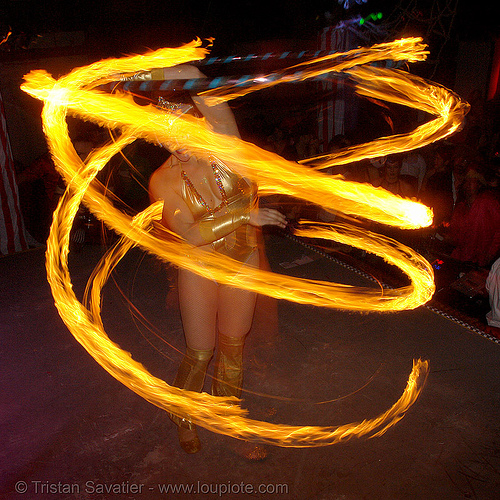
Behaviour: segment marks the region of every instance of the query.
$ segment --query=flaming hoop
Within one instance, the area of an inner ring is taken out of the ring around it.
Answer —
[[[468,109],[468,104],[446,89],[404,72],[377,68],[366,64],[387,59],[416,61],[425,59],[427,53],[420,39],[412,38],[322,57],[299,64],[256,82],[244,81],[203,92],[213,105],[284,82],[300,81],[334,72],[345,74],[355,81],[357,93],[423,110],[435,116],[433,120],[408,133],[380,139],[308,161],[315,169],[296,164],[241,140],[215,133],[205,121],[188,115],[178,116],[153,106],[139,107],[124,93],[110,95],[96,88],[114,80],[117,74],[128,76],[155,68],[168,67],[203,59],[208,51],[196,40],[177,49],[162,49],[145,55],[101,61],[75,70],[56,81],[42,69],[27,74],[21,89],[45,103],[42,114],[44,132],[57,167],[67,183],[67,189],[56,210],[47,245],[47,274],[57,308],[63,320],[75,337],[102,367],[132,390],[157,406],[179,415],[189,413],[194,423],[218,433],[284,446],[317,446],[334,444],[355,437],[380,435],[401,419],[420,394],[428,372],[428,362],[416,360],[402,396],[391,408],[376,418],[337,427],[292,426],[274,424],[248,419],[245,410],[234,404],[234,398],[222,398],[177,389],[154,377],[139,363],[107,337],[100,316],[100,292],[113,268],[132,246],[138,246],[162,259],[216,281],[281,299],[331,308],[364,311],[410,310],[428,301],[435,290],[431,265],[413,250],[393,240],[371,233],[362,233],[347,225],[313,226],[297,230],[298,235],[336,240],[374,253],[402,269],[412,281],[408,287],[385,291],[289,277],[260,270],[242,268],[232,260],[217,254],[207,254],[164,229],[161,240],[150,231],[161,219],[162,203],[157,203],[132,218],[116,209],[106,197],[95,178],[111,157],[138,138],[167,145],[183,144],[192,152],[202,156],[212,153],[258,184],[259,192],[287,194],[321,205],[325,208],[403,228],[426,227],[432,222],[431,210],[418,203],[395,196],[381,189],[325,175],[320,170],[327,167],[414,149],[446,137],[458,128]],[[69,235],[78,207],[82,200],[96,216],[121,235],[121,239],[102,259],[92,276],[88,307],[79,302],[73,291],[68,267]],[[121,129],[121,135],[115,142],[95,150],[83,163],[72,146],[65,118],[68,113],[111,129]]]

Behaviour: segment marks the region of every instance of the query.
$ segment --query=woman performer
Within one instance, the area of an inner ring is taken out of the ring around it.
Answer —
[[[259,260],[255,227],[269,224],[284,228],[288,222],[281,213],[272,209],[258,209],[255,187],[213,156],[208,159],[189,154],[186,149],[178,149],[151,177],[149,188],[151,201],[163,200],[162,224],[192,244],[211,252],[219,252],[241,262],[242,266],[259,267]],[[218,330],[218,349],[212,389],[212,395],[240,397],[242,384],[242,355],[245,336],[251,327],[256,299],[255,293],[220,284],[183,269],[179,269],[178,278],[179,301],[187,348],[173,385],[180,388],[200,392],[203,388],[206,371],[213,354]],[[209,108],[201,96],[192,96],[197,108],[211,124],[216,132],[239,136],[234,117],[226,103]],[[186,414],[183,418],[171,415],[178,428],[180,445],[188,453],[196,453],[201,447],[195,427]],[[203,74],[194,66],[164,68],[161,79],[180,79],[203,78]]]

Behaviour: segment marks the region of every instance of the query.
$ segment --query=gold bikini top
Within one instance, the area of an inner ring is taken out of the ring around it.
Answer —
[[[196,220],[204,219],[208,216],[213,216],[238,198],[253,198],[253,186],[244,179],[233,172],[223,163],[218,160],[214,157],[210,155],[209,159],[219,191],[221,200],[220,204],[212,209],[198,192],[184,170],[181,170],[181,176],[184,182],[181,187],[181,195]]]
[[[180,170],[183,181],[181,188],[181,195],[197,222],[216,218],[218,213],[224,214],[233,210],[240,210],[245,207],[252,208],[257,204],[256,187],[243,178],[230,170],[225,164],[211,155],[209,159],[219,191],[222,202],[212,209],[198,192],[184,170]],[[257,246],[255,227],[245,224],[228,235],[212,243],[212,247],[217,251],[242,262],[254,251]]]

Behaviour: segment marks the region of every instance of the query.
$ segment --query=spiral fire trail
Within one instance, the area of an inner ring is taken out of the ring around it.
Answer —
[[[246,418],[244,410],[227,399],[177,389],[154,377],[139,363],[107,337],[100,316],[100,292],[111,271],[131,246],[137,245],[165,260],[217,281],[282,299],[325,307],[365,311],[401,310],[415,308],[429,300],[434,290],[432,267],[412,249],[379,235],[363,233],[347,225],[315,226],[299,229],[298,235],[332,239],[373,252],[401,269],[410,277],[411,285],[399,289],[384,291],[289,277],[259,270],[243,270],[231,260],[216,254],[208,254],[182,240],[164,228],[158,231],[162,206],[157,203],[133,218],[117,210],[105,195],[95,177],[113,155],[139,137],[155,144],[172,145],[181,144],[197,155],[214,154],[257,184],[260,192],[288,194],[321,205],[325,208],[403,228],[425,227],[432,222],[432,212],[421,204],[395,196],[379,188],[349,182],[323,174],[321,168],[413,149],[450,135],[458,128],[469,106],[447,89],[405,73],[358,65],[385,59],[423,60],[426,53],[420,39],[408,39],[322,58],[290,68],[269,82],[245,89],[223,88],[206,95],[215,103],[283,82],[299,81],[331,72],[342,72],[353,79],[360,94],[421,109],[437,117],[410,133],[381,139],[311,160],[312,168],[289,162],[252,144],[214,132],[205,120],[186,115],[179,117],[151,106],[139,107],[125,94],[110,95],[94,88],[116,78],[117,74],[128,76],[155,68],[168,67],[202,59],[208,53],[198,39],[177,49],[163,49],[141,56],[107,60],[77,69],[56,81],[42,69],[26,75],[22,90],[45,102],[42,114],[44,131],[54,160],[68,187],[55,213],[47,248],[47,273],[56,305],[62,318],[74,336],[109,373],[150,402],[175,414],[190,414],[194,423],[223,434],[285,446],[313,446],[328,445],[363,435],[378,436],[401,419],[420,394],[428,372],[428,362],[416,361],[402,396],[391,408],[376,418],[338,427],[291,426],[271,424]],[[92,276],[89,307],[80,304],[73,291],[68,266],[69,234],[79,205],[82,199],[97,217],[122,236],[116,246],[104,257]],[[93,152],[85,162],[81,161],[72,146],[65,118],[68,113],[123,133],[118,140]]]

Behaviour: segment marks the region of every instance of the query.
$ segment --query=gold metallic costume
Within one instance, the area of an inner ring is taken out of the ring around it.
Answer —
[[[199,228],[201,236],[213,249],[242,263],[248,262],[257,250],[256,228],[249,224],[250,210],[258,205],[255,186],[233,172],[225,165],[214,157],[210,157],[210,162],[222,202],[216,208],[211,208],[200,195],[184,170],[181,170],[181,195]],[[219,341],[212,387],[212,394],[218,396],[231,396],[240,397],[243,379],[242,364],[246,326],[242,336],[234,337],[219,333]],[[200,392],[203,388],[206,371],[213,354],[213,349],[198,350],[188,346],[173,385],[184,389]],[[180,416],[171,415],[171,419],[180,429],[180,444],[187,453],[196,453],[200,448],[200,443],[196,434],[187,440],[181,438],[183,428],[193,432],[195,428],[188,415]],[[189,304],[189,314],[197,315],[199,304],[193,303],[193,298],[180,296],[181,303],[187,300]],[[255,299],[251,293],[253,298],[248,297],[253,308]]]
[[[181,188],[181,195],[199,226],[202,237],[210,244],[214,250],[241,262],[245,262],[250,255],[257,249],[256,231],[254,227],[248,224],[250,209],[255,207],[257,203],[255,188],[244,179],[228,169],[226,165],[214,157],[210,157],[210,161],[219,190],[222,201],[217,207],[211,209],[196,189],[185,172],[181,170],[181,175],[184,181]]]

